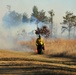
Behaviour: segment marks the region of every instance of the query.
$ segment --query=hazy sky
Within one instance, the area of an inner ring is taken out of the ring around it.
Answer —
[[[26,12],[30,17],[31,12],[32,14],[32,9],[35,4],[38,8],[40,10],[44,9],[45,12],[46,10],[46,15],[49,16],[48,11],[52,9],[53,9],[55,13],[54,20],[57,24],[58,23],[62,21],[62,16],[64,16],[66,11],[70,11],[74,13],[76,16],[76,0],[0,0],[0,21],[5,13],[6,11],[7,13],[7,5],[11,5],[11,10],[14,10],[20,13]]]

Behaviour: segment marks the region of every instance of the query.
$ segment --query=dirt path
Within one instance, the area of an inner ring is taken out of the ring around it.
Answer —
[[[0,75],[76,75],[76,61],[73,59],[66,58],[54,57],[49,57],[44,55],[40,55],[32,53],[15,53],[9,52],[11,53],[7,52],[0,52]]]

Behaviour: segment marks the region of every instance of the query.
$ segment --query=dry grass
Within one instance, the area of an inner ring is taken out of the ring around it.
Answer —
[[[64,58],[60,57],[62,58],[57,57],[59,58],[52,57],[51,59],[47,57],[45,56],[47,55],[40,55],[32,53],[22,52],[17,52],[5,50],[0,50],[0,75],[76,75],[76,62],[70,59]]]
[[[59,56],[60,55],[61,56],[65,56],[70,57],[68,56],[72,57],[76,57],[76,40],[62,40],[58,39],[60,40],[48,40],[44,41],[48,43],[46,43],[46,53],[49,54]]]
[[[58,40],[45,39],[45,54],[41,55],[37,54],[33,52],[20,52],[4,50],[0,50],[0,75],[76,75],[76,51],[75,48],[76,50],[76,40],[68,40],[56,39]],[[33,49],[33,50],[37,50],[36,49],[35,43],[36,39],[31,39],[33,40],[27,42],[23,41],[17,43],[20,43],[21,45],[25,45]],[[50,58],[46,55],[54,56],[55,57],[50,57]],[[71,57],[74,58],[75,58],[75,59],[70,59]],[[65,57],[69,57],[70,58],[65,58]]]
[[[53,40],[49,39],[45,39],[45,54],[53,56],[67,57],[69,57],[76,58],[76,40],[71,40],[59,39]],[[27,42],[21,42],[22,45],[25,45],[35,50],[36,50],[35,40],[37,39],[32,39],[31,41]]]
[[[11,57],[12,58],[17,57],[15,58],[20,57],[21,58],[25,56],[25,53],[23,52],[18,52],[14,51],[16,52],[9,50],[0,50],[0,58],[10,58]]]

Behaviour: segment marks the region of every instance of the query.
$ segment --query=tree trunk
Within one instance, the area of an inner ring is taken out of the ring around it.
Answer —
[[[51,30],[51,39],[53,36],[53,16],[51,14],[51,28],[50,26]]]
[[[74,30],[73,37],[75,40],[75,27],[74,25]]]
[[[71,28],[69,23],[69,35],[68,36],[70,40],[70,34]]]
[[[53,29],[53,23],[51,23],[51,39],[53,35],[53,31],[52,33]]]

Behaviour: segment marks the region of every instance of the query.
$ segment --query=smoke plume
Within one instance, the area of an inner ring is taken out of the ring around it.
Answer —
[[[35,39],[36,36],[34,32],[36,30],[37,26],[35,22],[36,21],[31,21],[33,22],[29,21],[24,23],[22,22],[22,18],[21,14],[16,13],[15,11],[11,11],[11,12],[4,14],[3,18],[2,19],[2,23],[0,20],[0,49],[6,49],[20,51],[34,51],[29,48],[25,46],[23,46],[16,42],[23,41],[28,41],[32,39],[34,37]]]

